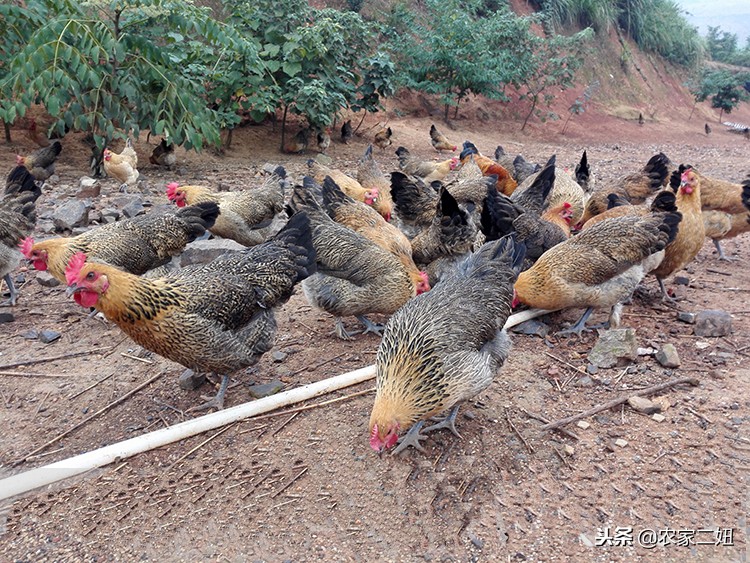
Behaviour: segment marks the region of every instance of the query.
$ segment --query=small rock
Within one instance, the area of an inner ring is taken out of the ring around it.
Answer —
[[[544,338],[549,334],[550,328],[547,324],[536,319],[532,319],[519,324],[510,330],[515,333],[527,335],[537,336]]]
[[[53,215],[53,222],[55,227],[59,230],[71,230],[75,227],[88,225],[88,216],[89,208],[84,201],[76,199],[71,199],[55,208]]]
[[[575,451],[574,447],[573,447],[570,445],[565,445],[564,447],[564,451],[569,455],[574,455]]]
[[[478,549],[483,549],[484,545],[484,541],[480,538],[470,533],[469,536],[471,543]]]
[[[22,333],[22,337],[25,339],[32,340],[37,340],[39,335],[38,331],[34,329],[32,329]]]
[[[38,339],[43,343],[48,344],[53,342],[57,340],[61,337],[61,333],[51,330],[43,330],[39,332]]]
[[[675,276],[673,280],[674,285],[680,285],[685,286],[689,285],[689,278],[685,276]]]
[[[60,282],[53,276],[49,272],[45,270],[46,271],[38,271],[36,275],[36,280],[41,286],[46,287],[55,287],[60,285]]]
[[[729,420],[735,425],[741,425],[744,421],[745,420],[741,417],[733,417]]]
[[[273,361],[278,363],[282,362],[286,359],[288,355],[285,353],[281,351],[275,351],[272,353],[272,357]]]
[[[253,398],[258,399],[276,394],[284,388],[284,385],[281,381],[275,380],[265,384],[252,385],[249,389],[249,393]]]
[[[732,318],[730,314],[724,311],[716,310],[707,310],[698,312],[695,320],[694,333],[696,336],[707,337],[715,337],[726,336],[732,332]]]
[[[219,182],[217,189],[221,192],[222,191],[229,192],[227,191],[232,191],[232,186],[228,184],[223,182]]]
[[[330,157],[326,155],[322,154],[318,154],[315,158],[314,160],[320,164],[321,164],[325,166],[329,166],[333,163],[333,159]]]
[[[658,362],[664,367],[669,368],[676,368],[680,367],[681,363],[676,347],[672,344],[665,344],[655,357]]]
[[[585,546],[589,548],[593,548],[595,543],[591,541],[585,534],[581,533],[579,536],[579,541]]]
[[[712,345],[710,342],[702,341],[698,341],[695,343],[695,347],[700,350],[703,350],[708,348]]]
[[[144,212],[145,210],[144,204],[140,198],[136,196],[132,201],[122,207],[122,213],[125,217],[130,218],[137,216]]]
[[[80,187],[74,196],[79,199],[94,198],[99,197],[101,193],[101,186],[96,179],[84,176],[80,179],[79,183]]]
[[[588,421],[581,420],[577,422],[577,426],[582,429],[587,429],[590,427],[590,423],[586,422]]]
[[[214,239],[212,240],[204,240],[194,241],[187,245],[180,257],[180,266],[183,267],[194,264],[201,264],[210,262],[219,256],[227,252],[245,250],[246,247],[230,239]]]
[[[637,355],[640,356],[650,356],[655,354],[656,353],[656,349],[650,347],[646,348],[639,348],[641,347],[637,348]]]
[[[638,396],[635,396],[628,398],[628,404],[635,410],[642,413],[647,414],[652,414],[657,413],[661,411],[661,407],[648,399]]]
[[[677,316],[677,320],[690,324],[694,324],[696,319],[696,315],[695,313],[687,312],[679,312]]]
[[[599,338],[588,356],[589,362],[599,368],[610,368],[630,362],[636,358],[638,348],[634,330],[631,328],[608,330],[601,333]]]
[[[0,313],[0,324],[8,323],[13,322],[15,321],[15,317],[12,313],[2,312],[4,313]]]
[[[623,448],[627,446],[628,444],[629,443],[625,440],[621,438],[619,438],[613,443],[619,447]]]
[[[184,390],[190,391],[199,388],[206,380],[205,374],[197,373],[190,369],[186,369],[179,377],[179,387]]]
[[[55,230],[55,226],[53,222],[49,220],[38,220],[36,227],[38,231],[44,234],[52,234]]]
[[[663,415],[658,413],[654,413],[651,418],[657,422],[662,422],[667,418]]]
[[[598,372],[598,367],[592,364],[588,364],[586,370],[590,375],[596,375]]]
[[[589,387],[593,385],[593,381],[591,377],[587,376],[582,376],[584,377],[579,378],[576,383],[576,386],[581,387]]]

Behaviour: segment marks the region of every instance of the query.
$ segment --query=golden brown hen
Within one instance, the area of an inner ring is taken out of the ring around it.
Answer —
[[[436,126],[432,123],[430,133],[431,143],[433,147],[439,153],[446,151],[455,152],[458,147],[454,143],[450,142],[444,134],[438,130]]]
[[[368,145],[360,162],[357,172],[357,180],[364,189],[376,192],[378,196],[372,206],[386,221],[390,221],[393,211],[393,203],[390,191],[390,180],[382,171],[380,167],[373,157],[372,145]]]
[[[103,152],[103,167],[107,175],[112,177],[121,182],[119,190],[126,193],[128,187],[136,184],[140,174],[137,169],[138,161],[137,154],[133,148],[131,139],[129,137],[122,151],[118,154],[112,152],[109,148],[105,148]]]

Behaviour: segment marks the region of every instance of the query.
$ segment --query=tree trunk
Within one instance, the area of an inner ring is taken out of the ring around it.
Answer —
[[[688,120],[691,120],[693,114],[697,105],[697,100],[695,100],[689,116]]]
[[[449,105],[446,101],[444,108],[444,120],[447,124],[448,121],[449,115]]]
[[[228,129],[228,130],[224,148],[228,149],[231,147],[233,135],[233,128]]]
[[[284,152],[285,148],[286,123],[288,109],[288,105],[285,104],[284,107],[282,120],[281,133],[281,144],[280,148],[281,152]]]
[[[363,110],[363,114],[361,119],[359,123],[352,133],[353,135],[357,133],[363,123],[364,120],[368,112],[366,111],[368,110]]]
[[[536,94],[532,99],[532,105],[530,110],[526,117],[522,126],[521,130],[522,132],[525,128],[536,107],[538,97]]]
[[[454,113],[454,120],[457,119],[461,98],[460,96],[457,100],[457,101]]]
[[[720,113],[719,119],[719,123],[723,122],[722,121],[723,113],[723,108],[721,108]]]
[[[6,143],[10,143],[12,142],[10,124],[6,122],[3,122],[5,134],[5,139]]]

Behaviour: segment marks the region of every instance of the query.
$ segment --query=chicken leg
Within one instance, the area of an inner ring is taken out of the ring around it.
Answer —
[[[719,240],[712,240],[713,243],[718,253],[718,258],[723,261],[732,262],[736,260],[736,258],[729,257],[724,253],[723,249]]]
[[[420,430],[425,421],[419,421],[411,427],[407,434],[400,438],[398,442],[399,445],[392,451],[392,455],[396,455],[404,451],[407,447],[412,446],[420,452],[425,453],[425,451],[420,442],[420,440],[427,439],[426,435],[420,433]]]
[[[364,327],[363,334],[371,333],[382,337],[382,331],[384,330],[385,326],[382,324],[371,321],[363,315],[361,316],[357,316],[357,319],[362,323]]]
[[[583,314],[579,320],[573,325],[569,327],[558,332],[557,335],[562,336],[567,336],[571,334],[576,334],[580,338],[582,332],[586,331],[590,331],[591,329],[586,327],[585,324],[587,320],[593,311],[593,307],[588,307]]]
[[[345,328],[342,317],[336,318],[333,334],[335,334],[339,339],[343,340],[350,341],[354,340],[353,335],[359,333],[355,332],[348,332]]]
[[[0,303],[0,306],[15,306],[17,298],[18,292],[15,287],[10,272],[3,277],[8,287],[10,295],[9,300]]]
[[[212,398],[203,404],[190,408],[185,412],[193,412],[215,408],[221,411],[224,407],[224,399],[229,383],[229,375],[222,375],[222,379],[218,393]],[[204,395],[203,398],[207,398]]]
[[[677,299],[669,295],[668,291],[662,279],[657,278],[662,294],[662,302],[667,304],[674,305],[677,301]]]
[[[445,418],[438,422],[424,429],[423,432],[425,433],[444,428],[448,428],[453,434],[459,438],[462,438],[455,426],[455,422],[459,408],[460,408],[460,404],[456,404]]]

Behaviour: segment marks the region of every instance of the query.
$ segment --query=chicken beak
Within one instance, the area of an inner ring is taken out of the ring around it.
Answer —
[[[68,298],[72,296],[75,292],[79,290],[79,289],[75,283],[74,284],[68,287],[66,291],[66,297]]]

